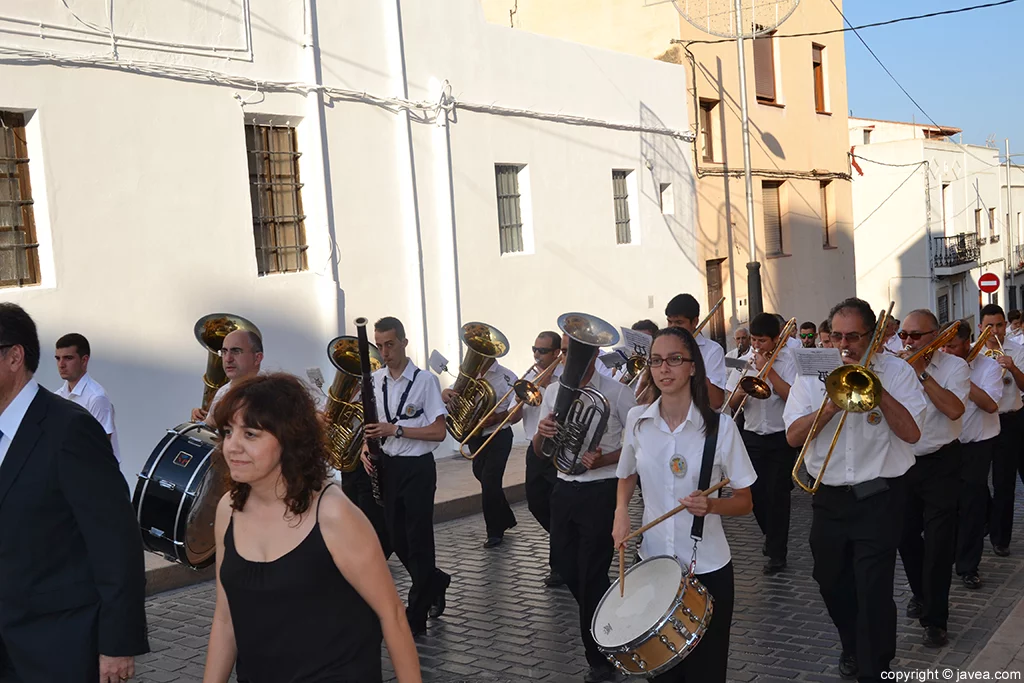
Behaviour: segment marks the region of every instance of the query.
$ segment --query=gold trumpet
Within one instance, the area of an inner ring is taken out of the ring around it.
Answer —
[[[468,460],[472,460],[484,450],[491,441],[510,420],[514,419],[517,413],[526,405],[537,407],[541,405],[543,398],[540,386],[560,364],[560,359],[556,358],[554,362],[536,377],[534,381],[519,378],[512,386],[478,422],[460,446],[459,453]],[[508,412],[505,418],[475,451],[469,452],[465,450],[468,442],[482,430],[485,423],[497,410],[512,393],[516,393],[517,403]]]
[[[746,375],[746,370],[729,396],[727,401],[723,402],[723,408],[729,404],[738,389],[742,388],[745,394],[740,403],[731,415],[736,416],[742,409],[748,397],[752,397],[759,400],[767,400],[773,393],[771,386],[766,379],[778,355],[785,346],[788,339],[788,334],[797,326],[797,319],[793,317],[787,321],[779,336],[779,340],[773,349],[765,365],[756,376]]]
[[[638,349],[626,360],[625,369],[619,381],[628,386],[633,387],[646,368],[648,364],[647,356],[642,351],[642,349]]]
[[[981,351],[986,349],[986,345],[989,339],[994,333],[994,327],[989,323],[979,335],[977,340],[970,350],[965,360],[969,363],[973,361]],[[998,353],[997,349],[988,349],[991,351]],[[990,357],[996,357],[985,353]]]
[[[849,413],[869,412],[880,404],[882,395],[882,387],[880,379],[868,367],[872,357],[879,349],[894,303],[890,302],[888,309],[880,315],[866,353],[859,364],[845,364],[834,370],[828,376],[825,382],[826,394],[816,415],[791,473],[793,481],[805,492],[813,494],[818,490],[829,462],[837,445],[838,439]],[[837,404],[843,412],[818,475],[811,486],[807,486],[799,477],[799,470],[814,439],[820,421],[829,400]]]

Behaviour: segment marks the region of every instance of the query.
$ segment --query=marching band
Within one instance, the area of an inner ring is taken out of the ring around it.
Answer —
[[[735,332],[737,348],[730,352],[700,333],[722,302],[701,319],[699,301],[681,293],[666,306],[666,328],[641,320],[631,330],[648,338],[647,346],[616,352],[615,363],[604,363],[599,349],[619,344],[618,329],[593,315],[567,312],[558,321],[562,334],[544,330],[533,340],[533,364],[520,379],[498,361],[511,347],[503,333],[483,322],[466,323],[461,330],[466,353],[453,387],[442,390],[437,376],[412,364],[402,322],[387,316],[374,324],[374,345],[339,336],[327,350],[339,373],[318,416],[328,438],[331,467],[341,473],[342,489],[372,523],[386,557],[393,549],[412,578],[405,615],[412,634],[420,637],[445,610],[451,575],[436,567],[432,515],[437,474],[433,452],[450,433],[481,485],[486,548],[495,548],[517,521],[501,485],[518,421],[528,439],[526,476],[528,509],[549,534],[547,587],[567,585],[577,603],[588,682],[619,680],[634,673],[665,681],[725,681],[734,601],[733,564],[721,518],[753,512],[763,536],[764,575],[786,572],[793,484],[814,495],[809,537],[814,577],[843,647],[837,668],[842,679],[881,680],[895,656],[897,612],[893,594],[898,553],[913,593],[906,616],[921,621],[924,646],[941,647],[948,642],[950,584],[954,570],[966,588],[980,588],[979,567],[987,524],[995,554],[1008,553],[1024,384],[1024,347],[1011,338],[1002,309],[992,304],[982,308],[977,343],[967,320],[943,326],[930,310],[909,311],[901,324],[856,297],[838,303],[820,325],[798,321],[763,312]],[[206,368],[204,404],[180,430],[217,430],[217,403],[249,390],[260,375],[263,343],[256,325],[238,316],[216,314],[199,320],[196,336],[222,364]],[[200,537],[225,489],[214,484],[190,495],[195,527],[172,529],[172,537]],[[141,475],[133,503],[140,516],[166,488],[151,486],[169,449],[162,441]],[[213,562],[212,553],[171,553],[153,524],[143,528],[147,549],[198,568]],[[208,439],[189,475],[202,481],[226,473],[215,438]],[[635,561],[626,571],[625,544],[633,535],[628,509],[639,489],[645,525]],[[833,349],[834,370],[805,371],[797,356],[808,349]],[[608,576],[617,550],[620,560],[618,581]],[[987,480],[990,462],[995,492],[990,508]],[[708,493],[725,481],[727,494]],[[205,541],[223,549],[223,537]]]

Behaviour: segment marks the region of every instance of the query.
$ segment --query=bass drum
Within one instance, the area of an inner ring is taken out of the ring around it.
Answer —
[[[184,423],[169,431],[154,450],[139,477],[132,499],[146,549],[170,560],[200,570],[214,562],[216,549],[214,527],[217,504],[226,490],[226,474],[222,455],[216,449],[215,432],[204,424]]]

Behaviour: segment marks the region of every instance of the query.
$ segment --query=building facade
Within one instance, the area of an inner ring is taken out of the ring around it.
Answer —
[[[1010,242],[1019,243],[1018,230],[1008,231],[1009,216],[1005,188],[1005,174],[998,149],[957,143],[955,138],[960,129],[920,124],[853,118],[849,122],[854,167],[853,178],[858,295],[869,300],[895,300],[894,315],[900,318],[913,309],[926,308],[934,311],[942,322],[959,319],[976,322],[980,306],[991,302],[1015,309],[1018,295],[1008,282],[1011,249]],[[980,276],[992,272],[1000,278],[1000,290],[984,295],[977,286]]]
[[[756,255],[761,264],[765,310],[820,322],[835,302],[854,294],[856,284],[852,225],[852,199],[848,161],[847,96],[843,33],[788,38],[784,36],[842,28],[842,16],[829,4],[802,3],[775,33],[745,43],[752,158]],[[567,39],[676,64],[685,72],[690,128],[698,135],[692,149],[697,196],[698,265],[703,275],[708,300],[726,296],[725,312],[711,333],[723,340],[727,329],[747,320],[747,264],[750,259],[743,169],[737,43],[705,34],[683,19],[670,2],[648,0],[481,0],[489,20],[496,24]]]
[[[396,315],[406,323],[412,358],[421,368],[435,349],[459,365],[462,322],[492,323],[510,338],[513,350],[502,362],[519,374],[532,363],[531,346],[538,331],[555,328],[559,314],[578,309],[627,327],[639,318],[662,319],[666,301],[681,290],[700,291],[706,268],[698,253],[685,75],[677,66],[489,25],[477,0],[336,3],[215,0],[174,4],[80,0],[72,12],[62,4],[15,0],[0,10],[0,158],[0,282],[4,299],[22,304],[38,322],[45,358],[37,377],[51,390],[60,384],[48,349],[65,332],[80,331],[92,341],[91,373],[106,387],[116,408],[124,471],[131,481],[165,431],[184,421],[200,400],[207,353],[192,336],[197,318],[221,310],[255,321],[264,334],[267,367],[300,374],[317,367],[331,381],[326,345],[337,334],[354,334],[353,319]]]

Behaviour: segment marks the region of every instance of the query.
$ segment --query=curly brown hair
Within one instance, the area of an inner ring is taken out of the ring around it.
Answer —
[[[241,411],[242,422],[248,427],[268,431],[281,443],[281,471],[286,487],[284,501],[291,514],[300,515],[308,510],[315,494],[322,486],[327,476],[327,451],[323,425],[318,419],[316,406],[305,385],[294,376],[284,373],[255,376],[238,383],[216,404],[214,418],[223,439],[225,426],[229,425],[237,412]],[[229,471],[226,475],[232,509],[243,510],[251,489],[250,484],[232,481]]]

